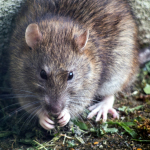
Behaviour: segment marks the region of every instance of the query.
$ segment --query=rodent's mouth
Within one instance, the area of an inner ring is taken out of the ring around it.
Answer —
[[[48,113],[55,117],[59,116],[61,112],[55,113],[53,112]]]
[[[49,107],[47,108],[46,106],[45,109],[48,115],[55,117],[58,117],[60,115],[61,111],[62,110],[56,110],[55,108]]]

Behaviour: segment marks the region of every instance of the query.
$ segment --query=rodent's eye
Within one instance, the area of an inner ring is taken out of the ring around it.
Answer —
[[[31,49],[33,48],[29,47],[30,50],[33,50]]]
[[[73,77],[73,72],[72,71],[68,73],[68,79],[66,80],[71,80]]]
[[[41,70],[40,74],[41,78],[46,80],[47,79],[47,75],[45,70]]]

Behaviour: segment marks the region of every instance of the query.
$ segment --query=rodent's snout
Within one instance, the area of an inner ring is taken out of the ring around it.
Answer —
[[[47,96],[45,98],[45,107],[47,111],[51,114],[55,116],[57,116],[61,113],[64,108],[64,104],[62,100],[58,99],[52,99]]]

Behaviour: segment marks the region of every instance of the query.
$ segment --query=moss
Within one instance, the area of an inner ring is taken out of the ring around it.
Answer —
[[[139,41],[141,45],[150,44],[150,0],[129,0],[130,2],[130,4],[133,10],[134,14],[135,15],[138,26],[139,32]]]

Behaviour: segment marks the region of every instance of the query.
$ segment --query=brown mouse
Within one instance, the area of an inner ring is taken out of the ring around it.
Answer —
[[[107,113],[111,113],[115,119],[116,118],[120,117],[113,107],[114,99],[114,95],[118,92],[123,90],[133,82],[137,73],[139,64],[138,60],[137,41],[137,28],[128,4],[125,0],[42,0],[28,0],[26,3],[17,19],[17,23],[12,36],[10,44],[10,61],[11,81],[13,89],[21,89],[19,90],[14,90],[15,93],[25,95],[19,98],[20,105],[28,112],[39,117],[39,121],[42,127],[48,130],[55,127],[54,121],[51,120],[49,115],[57,117],[59,125],[63,126],[67,124],[71,118],[78,116],[81,113],[89,106],[90,113],[88,116],[89,119],[96,115],[96,121],[99,121],[102,116],[104,122],[107,118]],[[103,100],[90,107],[96,96],[102,96]]]

